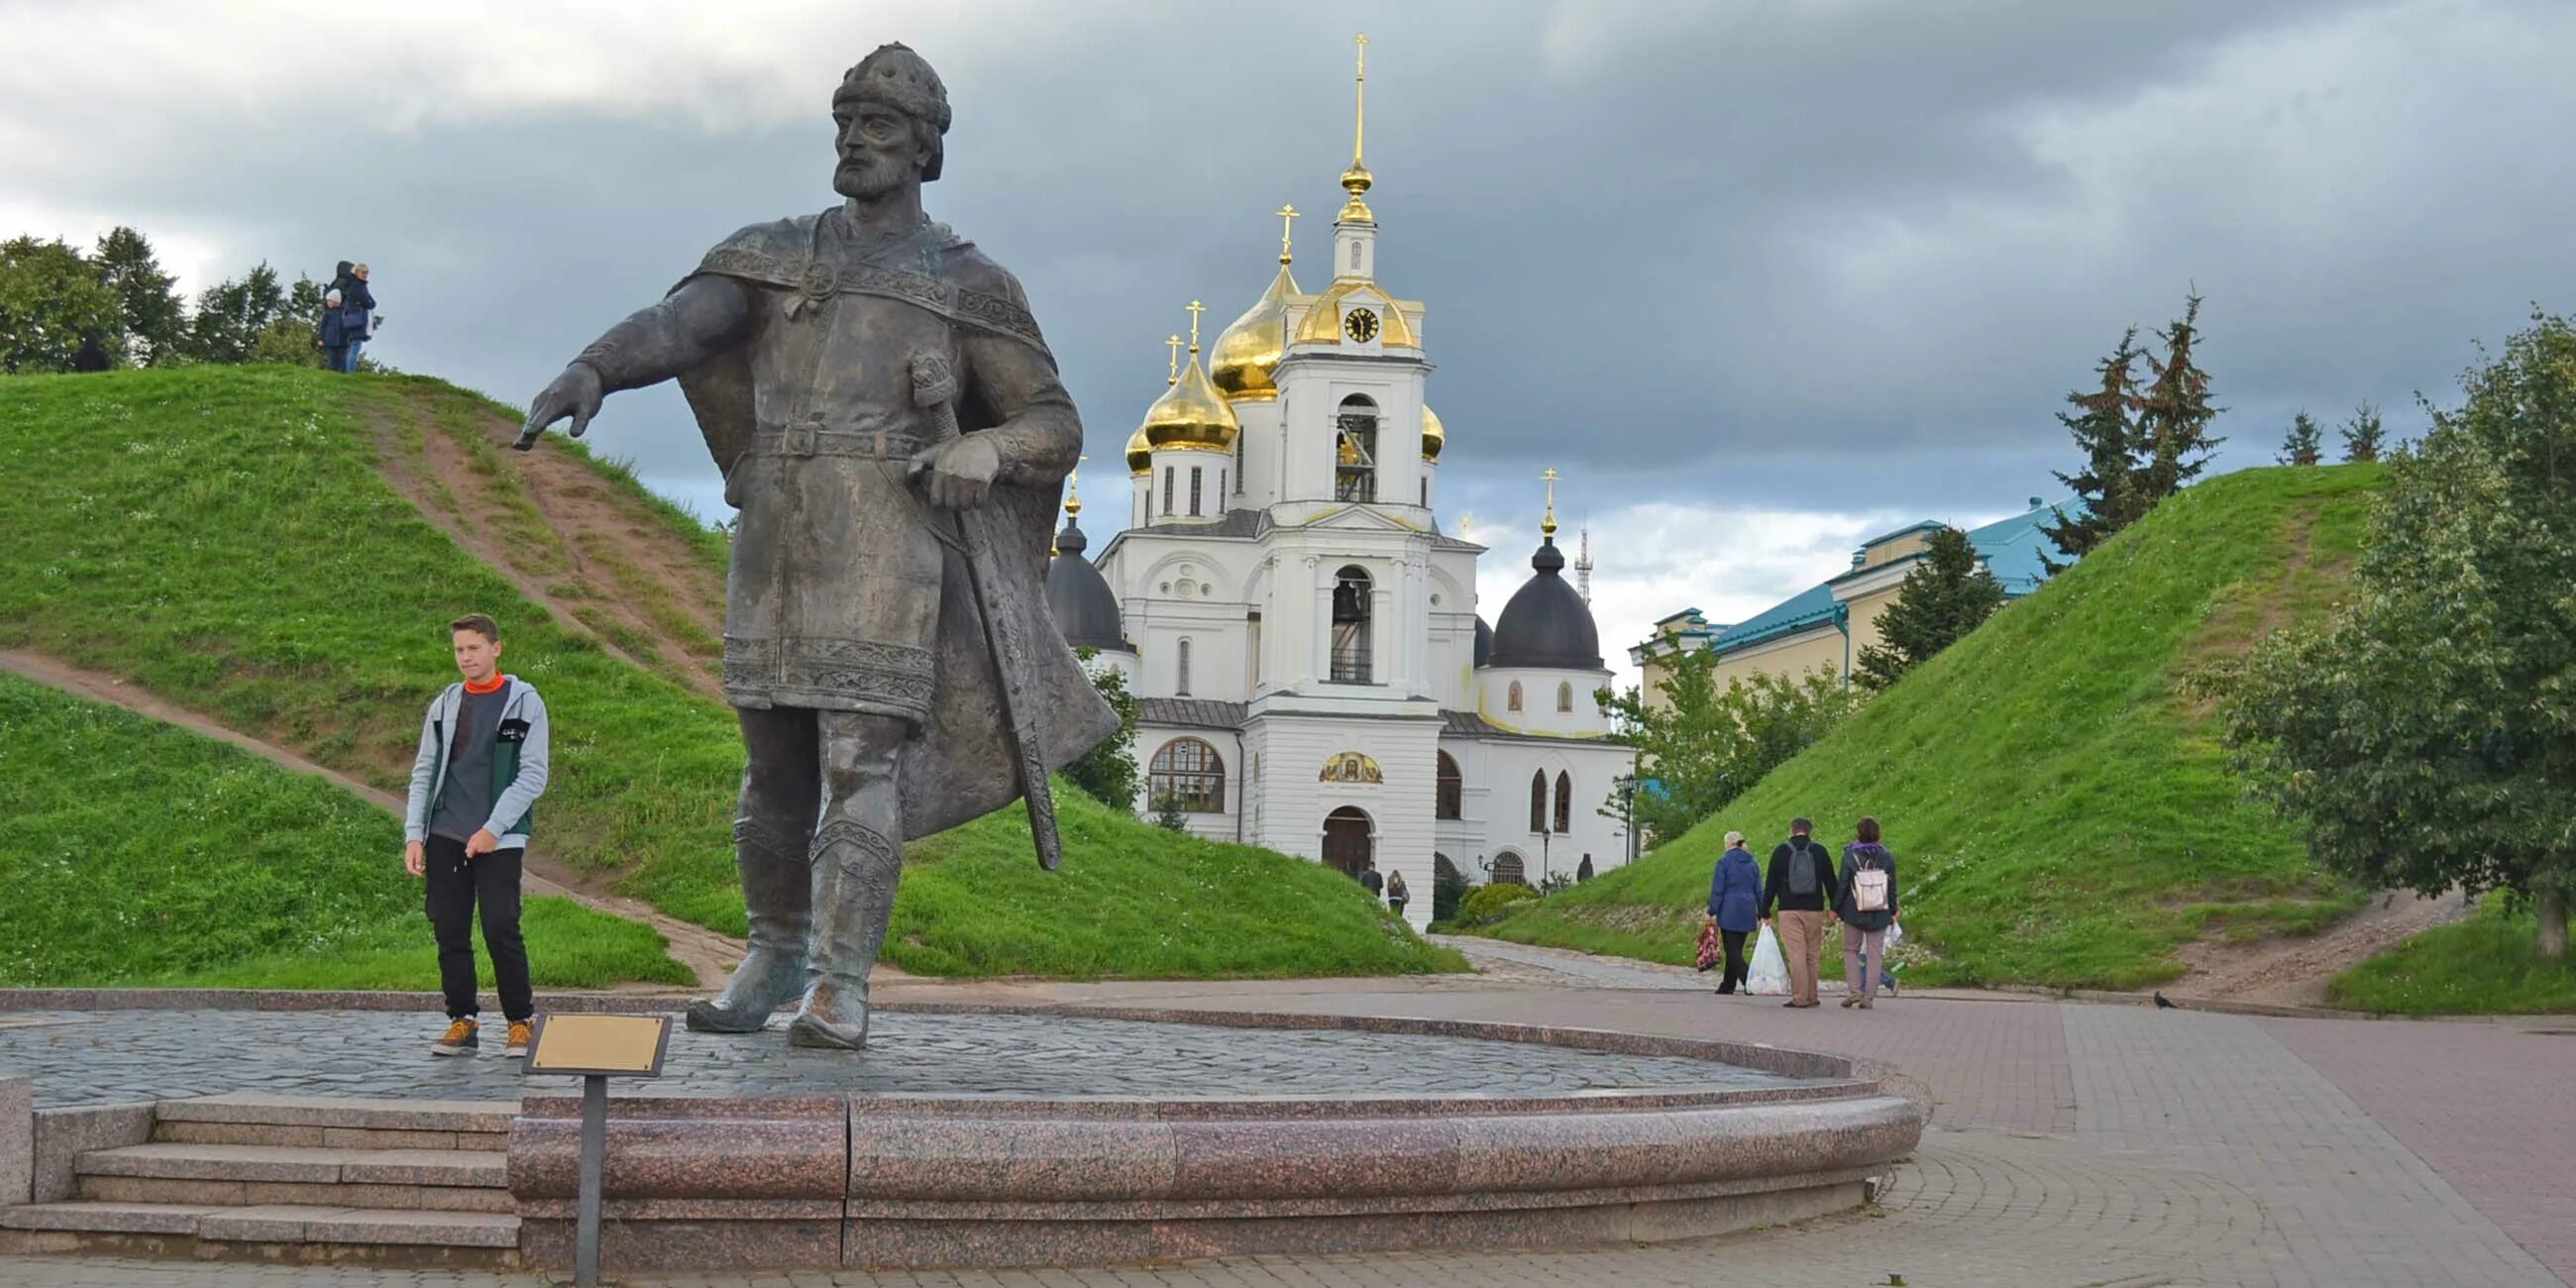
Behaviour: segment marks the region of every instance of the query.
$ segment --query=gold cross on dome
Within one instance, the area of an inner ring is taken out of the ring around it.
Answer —
[[[1198,299],[1193,299],[1187,307],[1187,311],[1191,314],[1190,352],[1195,355],[1199,350],[1200,314],[1205,311],[1205,307]]]
[[[1178,357],[1183,341],[1176,332],[1167,339],[1169,350],[1169,369],[1167,377],[1167,385],[1177,384]]]
[[[1551,536],[1558,526],[1553,514],[1553,484],[1560,476],[1559,472],[1552,466],[1543,470],[1542,477],[1546,484],[1546,508],[1542,524],[1543,535]]]
[[[1067,473],[1067,495],[1063,508],[1068,515],[1078,515],[1082,507],[1078,494],[1078,472],[1080,463],[1091,459],[1086,453],[1078,456],[1076,466]]]
[[[1300,215],[1291,204],[1287,204],[1274,214],[1283,219],[1283,233],[1280,262],[1285,265],[1291,262],[1291,234],[1294,219]]]

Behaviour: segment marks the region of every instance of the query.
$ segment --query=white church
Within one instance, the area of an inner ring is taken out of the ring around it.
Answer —
[[[1175,801],[1193,833],[1405,877],[1414,926],[1430,919],[1434,871],[1446,866],[1481,884],[1605,870],[1626,861],[1628,834],[1610,803],[1635,764],[1593,698],[1610,680],[1586,597],[1564,578],[1551,497],[1528,577],[1489,629],[1476,610],[1476,560],[1485,548],[1442,532],[1437,513],[1437,466],[1447,434],[1425,399],[1430,374],[1423,303],[1399,297],[1378,279],[1377,224],[1364,196],[1372,186],[1357,140],[1333,237],[1330,284],[1310,295],[1294,280],[1285,232],[1272,284],[1201,359],[1193,301],[1191,345],[1126,448],[1133,483],[1127,525],[1089,562],[1074,497],[1048,577],[1049,600],[1067,639],[1123,671],[1142,704],[1135,751],[1146,778],[1140,813]]]

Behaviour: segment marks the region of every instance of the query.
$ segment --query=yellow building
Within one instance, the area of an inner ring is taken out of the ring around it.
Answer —
[[[1713,624],[1695,607],[1659,619],[1650,638],[1630,648],[1630,660],[1641,669],[1645,702],[1656,710],[1667,705],[1660,688],[1673,656],[1682,652],[1713,651],[1719,655],[1714,677],[1721,689],[1732,679],[1763,673],[1792,678],[1827,668],[1846,678],[1863,650],[1880,643],[1877,620],[1896,599],[1905,578],[1927,553],[1929,538],[1943,525],[1926,520],[1870,539],[1854,551],[1848,570],[1739,623]],[[2009,600],[2036,590],[2049,576],[2042,556],[2059,557],[2041,528],[2058,509],[2080,512],[2076,502],[2050,506],[2033,497],[2026,512],[1967,532],[1985,568],[2003,584]]]

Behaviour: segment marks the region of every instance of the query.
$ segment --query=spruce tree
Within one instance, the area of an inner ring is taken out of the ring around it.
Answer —
[[[2081,557],[2142,512],[2136,501],[2136,414],[2139,403],[2133,371],[2140,355],[2134,327],[2125,332],[2115,351],[2096,365],[2101,381],[2094,391],[2070,391],[2065,400],[2079,410],[2056,413],[2086,457],[2086,466],[2076,474],[2056,473],[2056,477],[2074,491],[2083,502],[2083,513],[2071,516],[2059,509],[2042,529],[2062,553]],[[2052,572],[2063,566],[2042,558]]]
[[[2342,429],[2346,462],[2366,463],[2379,461],[2383,446],[2384,432],[2379,411],[2374,405],[2364,402]]]
[[[2322,458],[2321,429],[2305,410],[2297,413],[2284,440],[2279,462],[2286,465],[2307,466],[2319,464]]]
[[[2224,440],[2209,435],[2208,427],[2220,409],[2209,403],[2209,377],[2195,363],[2194,349],[2198,341],[2197,314],[2203,300],[2196,293],[2187,297],[2186,314],[2159,332],[2167,347],[2164,357],[2148,359],[2154,378],[2142,396],[2137,417],[2137,454],[2140,459],[2138,513],[2128,516],[2133,521],[2201,473],[2213,449]]]
[[[120,225],[100,238],[92,261],[104,286],[116,295],[123,321],[124,349],[129,360],[139,365],[165,364],[176,357],[187,328],[187,318],[172,275],[162,269],[147,238],[135,229]]]
[[[1856,663],[1853,678],[1872,690],[1883,690],[1914,666],[1921,664],[1976,628],[2006,600],[2005,588],[1984,568],[1964,532],[1944,526],[1930,537],[1926,558],[1908,573],[1894,602],[1876,620],[1881,643],[1863,648]]]

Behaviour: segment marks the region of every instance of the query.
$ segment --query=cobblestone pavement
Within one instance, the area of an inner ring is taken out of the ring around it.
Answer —
[[[2404,1146],[2428,1163],[2489,1218],[2564,1280],[2576,1281],[2576,1183],[2570,1183],[2576,1149],[2576,1030],[2576,1022],[2560,1021],[2539,1034],[2501,1026],[2454,1024],[2367,1024],[2309,1020],[2262,1020],[2260,1027],[2335,1084]]]
[[[1331,1030],[1250,1029],[1103,1019],[1002,1015],[880,1014],[866,1057],[789,1048],[781,1031],[729,1038],[675,1030],[655,1095],[722,1095],[825,1091],[1151,1096],[1417,1094],[1560,1094],[1596,1088],[1789,1085],[1793,1080],[1706,1060],[1609,1054],[1510,1042]],[[0,1030],[0,1068],[34,1072],[39,1106],[181,1097],[239,1090],[284,1094],[506,1099],[530,1093],[569,1094],[575,1079],[522,1076],[518,1062],[499,1055],[497,1030],[485,1033],[486,1051],[471,1059],[437,1059],[427,1048],[442,1025],[438,1018],[387,1012],[267,1013],[135,1010],[21,1015]]]

